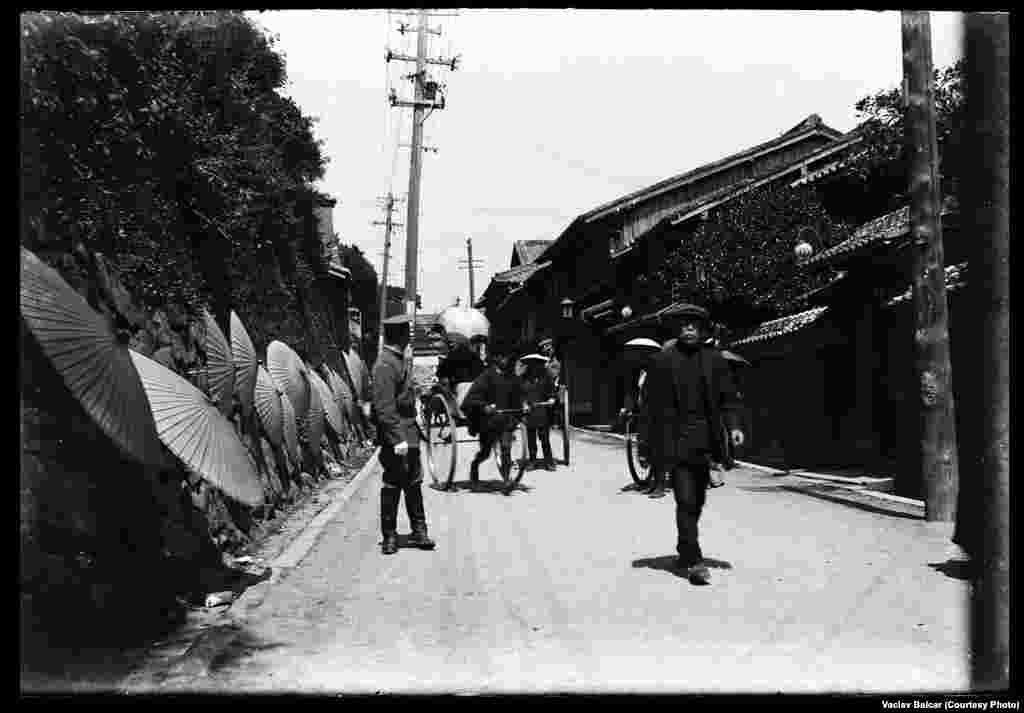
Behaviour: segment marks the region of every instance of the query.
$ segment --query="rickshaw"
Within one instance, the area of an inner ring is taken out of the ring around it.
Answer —
[[[638,432],[639,413],[637,409],[631,410],[623,409],[624,429],[627,466],[632,479],[637,487],[642,487],[649,484],[651,463],[640,447]],[[675,340],[670,340],[663,346],[654,340],[645,338],[638,338],[626,343],[628,357],[638,363],[638,357],[653,350],[667,348]],[[720,353],[730,365],[738,381],[740,369],[751,365],[746,359],[732,351],[721,349]],[[730,451],[729,458],[734,456],[731,439],[727,437],[723,440]]]
[[[468,419],[460,408],[473,380],[460,380],[453,384],[447,384],[438,379],[419,401],[417,418],[424,443],[423,453],[428,471],[436,487],[443,490],[452,490],[460,444],[477,444],[476,434],[470,434]],[[444,345],[449,354],[458,343],[466,344],[485,361],[490,325],[485,316],[476,309],[464,307],[450,307],[440,314],[433,330],[435,343]],[[526,427],[520,411],[498,411],[496,415],[506,416],[509,426],[499,439],[497,458],[498,470],[505,485],[504,492],[508,495],[519,483],[528,465]],[[518,445],[514,458],[512,452],[516,441]]]

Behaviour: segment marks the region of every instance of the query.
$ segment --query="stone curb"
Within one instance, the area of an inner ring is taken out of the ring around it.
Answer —
[[[773,476],[792,478],[795,482],[786,485],[786,489],[818,497],[824,497],[835,502],[867,505],[883,510],[891,510],[895,514],[925,518],[925,505],[922,500],[898,496],[886,491],[892,488],[893,478],[862,477],[848,477],[828,475],[805,470],[786,471],[745,461],[737,460],[737,464],[749,469],[760,471]],[[620,441],[626,438],[621,434],[576,426],[573,429],[592,435],[610,437]]]
[[[265,599],[269,591],[281,578],[285,572],[297,566],[313,547],[323,530],[379,466],[378,456],[379,448],[375,450],[356,476],[339,488],[325,487],[323,494],[333,495],[329,504],[323,508],[275,558],[268,566],[271,571],[269,578],[246,589],[217,616],[218,621],[196,637],[186,651],[164,665],[156,675],[158,680],[208,675],[213,662],[242,634],[244,621]],[[132,674],[120,688],[123,693],[130,693],[137,690],[140,679],[139,674]]]
[[[278,582],[287,571],[298,566],[312,548],[326,526],[347,503],[379,465],[377,448],[373,452],[358,474],[343,487],[331,500],[276,557],[268,566],[271,571],[270,578],[248,588],[232,602],[226,613],[236,620],[243,618],[252,610],[262,604],[268,590]],[[329,494],[334,492],[329,486],[324,492]]]

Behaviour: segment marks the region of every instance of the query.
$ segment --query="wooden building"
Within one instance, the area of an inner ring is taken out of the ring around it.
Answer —
[[[495,277],[485,294],[489,319],[496,328],[517,331],[525,340],[547,335],[555,337],[569,383],[572,415],[578,423],[611,423],[624,400],[627,376],[621,365],[621,347],[631,336],[650,336],[658,321],[651,318],[667,306],[636,288],[636,277],[653,273],[709,212],[760,186],[783,183],[797,185],[839,168],[861,140],[858,133],[843,134],[825,125],[819,116],[812,115],[771,140],[636,191],[580,215],[531,262]],[[570,328],[562,317],[570,304],[576,325]]]
[[[894,477],[897,494],[921,498],[923,486],[919,479],[919,399],[914,364],[914,319],[910,297],[911,269],[909,211],[905,207],[862,225],[851,238],[802,262],[803,270],[839,270],[837,279],[807,297],[808,310],[766,323],[728,346],[752,362],[744,375],[745,402],[750,429],[744,456],[757,463],[790,468],[848,469]],[[978,409],[971,396],[971,345],[957,336],[957,324],[969,318],[961,296],[967,273],[965,238],[959,228],[959,215],[954,204],[947,201],[942,212],[946,265],[952,367],[958,422]]]

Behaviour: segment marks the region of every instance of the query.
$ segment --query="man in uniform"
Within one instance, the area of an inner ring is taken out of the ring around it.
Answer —
[[[384,346],[373,368],[373,402],[378,444],[380,448],[379,460],[383,468],[383,484],[381,490],[381,528],[383,537],[382,550],[383,554],[394,554],[397,550],[397,515],[401,494],[405,494],[405,504],[412,531],[409,544],[422,549],[433,549],[436,545],[428,536],[421,488],[422,480],[418,428],[415,421],[415,394],[411,381],[411,366],[406,359],[405,351],[409,344],[411,315],[400,315],[383,321]]]
[[[562,365],[555,355],[554,342],[549,336],[539,340],[538,347],[539,352],[549,360],[545,366],[554,385],[556,404],[552,414],[552,426],[565,428],[563,422],[565,390],[564,386],[565,382],[562,376]]]
[[[698,524],[710,482],[711,461],[720,462],[725,469],[733,467],[726,439],[734,445],[742,445],[744,435],[738,426],[739,401],[730,368],[720,352],[704,343],[709,327],[709,316],[706,310],[696,305],[684,304],[673,309],[673,317],[680,319],[678,340],[655,354],[651,360],[646,383],[646,404],[648,423],[648,441],[652,467],[670,476],[676,504],[678,566],[684,568],[692,584],[709,584],[710,578],[698,540]]]

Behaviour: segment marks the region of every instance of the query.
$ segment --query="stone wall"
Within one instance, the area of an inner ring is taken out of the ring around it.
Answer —
[[[112,622],[124,628],[135,615],[141,620],[184,599],[194,602],[205,593],[204,574],[222,567],[223,556],[245,546],[261,524],[325,473],[302,473],[260,436],[254,424],[238,429],[265,484],[266,506],[254,509],[239,505],[211,487],[174,458],[167,470],[145,466],[122,454],[87,415],[21,322],[20,378],[21,448],[20,510],[22,633],[46,647],[58,633],[73,639]],[[102,315],[129,346],[196,383],[205,363],[203,323],[183,305],[166,304],[150,310],[135,302],[106,258],[81,251],[39,256],[50,264]],[[321,462],[330,465],[348,451],[334,443],[328,447]]]

